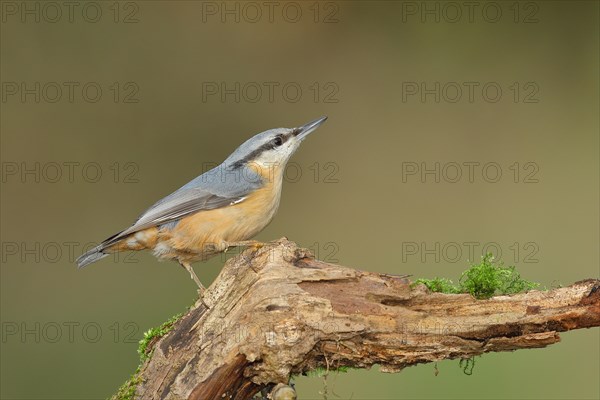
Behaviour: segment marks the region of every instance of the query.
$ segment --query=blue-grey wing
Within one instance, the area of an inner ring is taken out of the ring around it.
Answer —
[[[220,166],[196,178],[166,197],[160,200],[144,212],[131,227],[106,240],[112,242],[132,233],[152,227],[174,222],[186,216],[200,211],[220,208],[241,202],[251,193],[262,186],[262,178],[251,169],[242,167],[234,171]]]
[[[199,211],[219,208],[241,202],[245,198],[244,194],[233,196],[220,196],[205,190],[199,189],[184,189],[169,196],[154,205],[138,218],[135,224],[131,227],[132,231],[137,231],[145,229],[152,226],[160,225],[180,219],[186,216]]]

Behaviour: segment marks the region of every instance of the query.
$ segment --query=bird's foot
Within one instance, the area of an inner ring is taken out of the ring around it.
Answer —
[[[209,305],[205,302],[204,297],[204,291],[198,289],[198,298],[200,301],[204,306],[207,310],[210,309]]]
[[[253,240],[248,240],[246,241],[232,242],[228,242],[227,245],[225,252],[226,252],[229,247],[247,247],[252,248],[255,250],[257,250],[265,246],[265,243],[259,241]]]
[[[198,291],[197,289],[198,297],[199,299],[204,306],[208,309],[211,309],[205,301],[204,298],[206,290],[206,289],[201,283],[197,277],[192,277],[198,286]]]

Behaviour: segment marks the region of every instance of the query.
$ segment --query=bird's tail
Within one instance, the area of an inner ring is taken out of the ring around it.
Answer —
[[[102,246],[97,246],[78,257],[76,261],[78,268],[82,268],[105,257],[109,255],[108,253],[104,253]]]
[[[77,258],[76,261],[78,268],[82,268],[103,258],[109,255],[112,252],[106,251],[109,247],[119,241],[122,237],[125,231],[121,231],[105,240],[97,246],[91,249]]]

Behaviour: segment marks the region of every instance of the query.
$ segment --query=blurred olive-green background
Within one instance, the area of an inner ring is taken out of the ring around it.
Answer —
[[[487,249],[509,264],[516,264],[524,277],[552,287],[599,275],[599,58],[598,1],[475,2],[471,14],[465,3],[423,2],[282,2],[272,5],[233,2],[153,1],[78,3],[71,13],[65,3],[2,2],[1,49],[2,264],[1,269],[1,398],[6,399],[98,399],[110,396],[138,364],[137,343],[144,332],[192,304],[196,286],[176,263],[160,263],[147,253],[105,259],[79,272],[72,261],[84,248],[128,226],[147,207],[224,158],[249,136],[268,128],[296,126],[325,114],[329,121],[308,139],[292,160],[277,217],[257,238],[267,241],[285,236],[316,252],[319,258],[372,271],[455,278]],[[472,376],[464,375],[456,360],[439,362],[437,377],[432,364],[409,368],[398,374],[382,374],[376,368],[328,377],[328,398],[378,399],[481,398],[599,398],[599,330],[564,332],[561,343],[545,349],[486,355],[478,359]],[[300,399],[321,398],[325,387],[320,377],[296,379]],[[218,275],[223,257],[194,265],[199,277],[208,284]]]

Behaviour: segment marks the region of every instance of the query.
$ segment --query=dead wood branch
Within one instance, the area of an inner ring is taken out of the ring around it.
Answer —
[[[321,367],[338,368],[344,366],[362,368],[380,364],[382,371],[395,372],[412,365],[446,359],[467,358],[487,352],[544,347],[559,341],[559,331],[600,326],[600,281],[589,279],[563,288],[476,300],[471,295],[431,293],[422,285],[412,287],[407,279],[390,275],[366,272],[318,261],[306,250],[282,238],[257,250],[248,250],[228,261],[217,279],[208,290],[205,299],[211,308],[207,310],[200,302],[175,324],[174,329],[154,344],[152,356],[141,368],[135,398],[150,399],[248,399],[260,390],[288,381],[291,374],[299,374]]]

